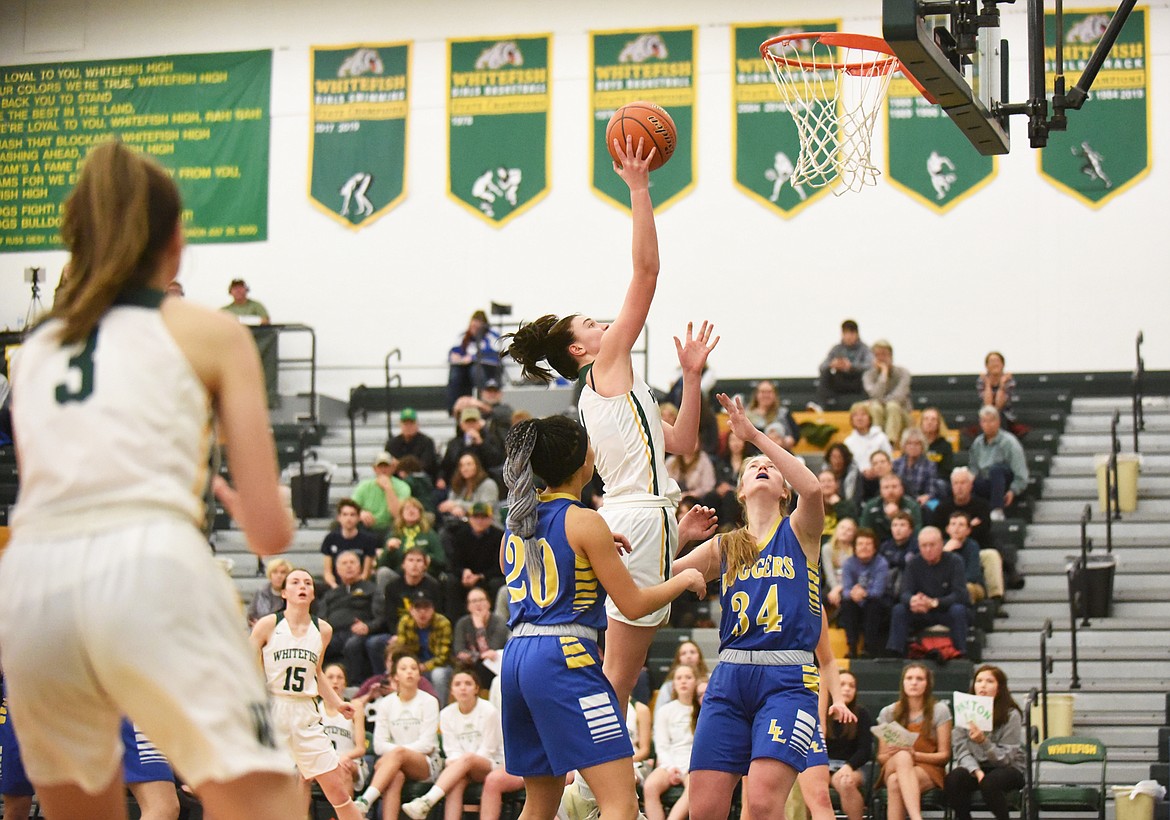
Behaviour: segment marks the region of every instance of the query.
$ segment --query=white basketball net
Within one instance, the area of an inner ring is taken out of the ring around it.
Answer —
[[[877,114],[887,93],[892,75],[900,68],[895,57],[881,51],[863,47],[824,45],[817,33],[773,42],[761,51],[785,106],[795,120],[800,142],[800,153],[789,181],[792,186],[822,187],[836,182],[832,192],[858,191],[867,185],[874,185],[881,172],[870,161],[871,137]]]

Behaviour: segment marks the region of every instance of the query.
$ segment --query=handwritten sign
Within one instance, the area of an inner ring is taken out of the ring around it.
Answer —
[[[993,698],[989,696],[979,696],[955,691],[953,695],[953,701],[955,712],[955,725],[966,728],[972,722],[980,731],[988,732],[993,729]]]
[[[890,746],[903,747],[912,747],[919,735],[915,732],[911,732],[901,725],[895,722],[877,724],[871,727],[871,733],[877,738]]]

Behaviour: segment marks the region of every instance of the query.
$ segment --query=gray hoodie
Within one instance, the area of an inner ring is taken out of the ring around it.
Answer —
[[[1022,720],[1019,710],[1011,709],[1005,722],[985,735],[984,742],[980,744],[971,740],[966,726],[955,725],[952,734],[952,748],[955,765],[960,766],[972,772],[983,767],[1011,767],[1023,773],[1025,766],[1022,744]]]

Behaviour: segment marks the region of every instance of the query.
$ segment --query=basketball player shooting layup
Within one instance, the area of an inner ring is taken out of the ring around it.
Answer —
[[[685,381],[678,421],[672,426],[661,421],[658,406],[645,382],[634,373],[631,351],[642,330],[656,290],[659,268],[658,243],[649,188],[649,167],[655,148],[644,157],[641,139],[635,149],[629,136],[624,149],[615,141],[615,170],[630,188],[633,229],[633,276],[617,318],[610,326],[576,314],[560,318],[550,314],[522,326],[512,337],[508,354],[521,365],[524,378],[547,383],[553,375],[543,360],[565,378],[584,380],[579,406],[580,417],[596,450],[596,466],[605,484],[605,502],[601,514],[613,532],[627,537],[632,550],[623,558],[638,587],[654,586],[670,576],[670,564],[680,542],[679,526],[689,540],[709,536],[715,529],[714,512],[697,506],[678,524],[674,515],[680,496],[679,486],[666,474],[665,452],[688,454],[697,448],[701,373],[710,352],[720,340],[712,337],[713,327],[704,322],[695,337],[689,324],[685,341],[674,338]],[[656,631],[669,615],[669,604],[638,619],[624,617],[612,602],[607,602],[608,622],[604,672],[614,687],[623,713]]]

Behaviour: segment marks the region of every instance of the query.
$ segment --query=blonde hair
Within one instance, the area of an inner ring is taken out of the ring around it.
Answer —
[[[723,582],[724,588],[730,586],[739,572],[751,566],[755,561],[759,552],[757,540],[746,525],[719,537],[719,545],[726,567]],[[754,456],[749,459],[745,459],[737,481],[736,496],[747,517],[742,491],[744,476],[751,464],[764,456]],[[790,495],[786,487],[779,500],[781,517],[787,517],[787,505]]]
[[[178,190],[166,171],[154,161],[136,153],[117,140],[97,146],[84,162],[79,182],[65,201],[60,235],[71,255],[67,270],[50,315],[64,323],[60,336],[63,344],[74,344],[88,337],[117,298],[127,288],[146,286],[155,272],[162,255],[178,229],[182,206]]]
[[[265,574],[270,582],[275,571],[281,568],[285,569],[286,573],[291,573],[293,566],[290,562],[282,558],[276,558],[268,562],[265,566]]]

